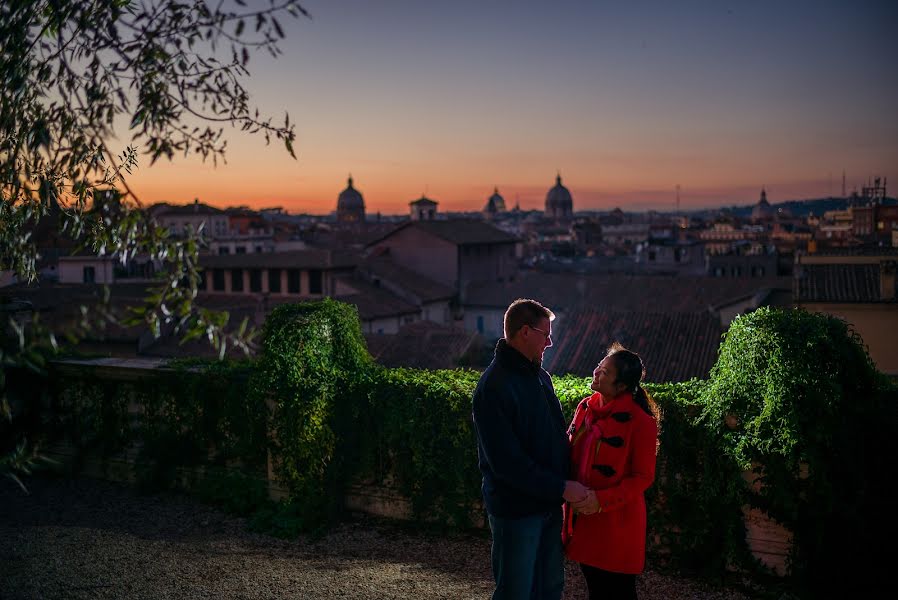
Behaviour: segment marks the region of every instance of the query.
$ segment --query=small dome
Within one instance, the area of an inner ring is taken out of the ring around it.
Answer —
[[[767,199],[766,189],[762,187],[760,198],[757,204],[752,208],[752,219],[759,220],[768,219],[772,218],[776,213],[769,203]]]
[[[360,192],[353,187],[353,179],[350,175],[348,179],[348,187],[338,195],[337,211],[346,210],[364,210],[364,201]]]
[[[485,212],[492,213],[503,212],[506,210],[504,198],[498,193],[498,189],[494,187],[494,193],[490,196],[484,209]]]
[[[556,178],[556,185],[550,189],[546,197],[545,208],[545,212],[547,216],[560,217],[571,216],[572,212],[572,197],[568,189],[562,185],[560,173]]]

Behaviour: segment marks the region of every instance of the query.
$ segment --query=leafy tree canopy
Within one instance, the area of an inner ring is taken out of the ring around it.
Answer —
[[[265,116],[252,106],[244,82],[252,54],[261,51],[277,57],[284,32],[278,18],[309,16],[296,0],[214,0],[4,0],[0,5],[0,179],[0,271],[12,271],[19,281],[33,282],[38,278],[39,251],[33,234],[40,223],[49,223],[73,241],[75,246],[125,262],[139,254],[165,266],[158,282],[141,304],[122,316],[100,308],[84,320],[85,326],[114,319],[125,325],[145,324],[158,335],[165,328],[187,338],[206,337],[223,353],[228,345],[249,349],[253,342],[254,331],[246,326],[227,328],[227,314],[204,310],[194,305],[199,279],[196,256],[202,243],[202,230],[175,240],[149,218],[126,179],[144,155],[150,162],[195,154],[217,163],[226,153],[225,126],[282,143],[293,156],[294,128],[287,115],[282,123]],[[12,346],[0,347],[0,365],[23,364],[39,367],[41,349],[56,349],[56,338],[35,320],[27,326],[14,322],[1,326],[14,333]],[[122,148],[113,141],[126,130],[131,140]],[[114,202],[96,202],[115,187]]]

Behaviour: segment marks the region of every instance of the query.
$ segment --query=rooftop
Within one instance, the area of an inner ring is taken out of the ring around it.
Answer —
[[[891,298],[883,299],[881,285],[881,264],[804,264],[796,276],[797,302],[875,303],[898,303],[895,290],[892,290]],[[895,287],[895,279],[893,275],[892,284]]]
[[[206,255],[200,257],[200,266],[206,268],[288,268],[311,269],[329,269],[350,268],[356,266],[361,259],[358,255],[347,251],[318,249],[305,249],[285,252],[265,253],[256,253],[221,255]]]
[[[443,221],[413,221],[405,222],[386,234],[369,242],[369,246],[388,238],[400,231],[408,227],[416,228],[457,245],[480,244],[511,244],[520,241],[517,237],[482,221],[472,220],[454,219]]]
[[[571,312],[558,321],[553,336],[554,345],[547,359],[547,369],[554,374],[570,373],[582,376],[590,376],[612,342],[620,342],[629,349],[640,354],[646,364],[646,380],[653,382],[685,381],[693,377],[706,378],[715,362],[722,332],[720,321],[708,312],[696,313],[634,312],[600,310],[585,308]]]

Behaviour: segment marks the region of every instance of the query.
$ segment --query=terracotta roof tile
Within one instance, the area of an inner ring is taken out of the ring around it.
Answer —
[[[388,233],[369,242],[369,246],[391,236],[400,230],[409,227],[413,227],[450,242],[459,245],[498,243],[515,243],[519,241],[517,237],[482,221],[458,219],[441,221],[416,221],[403,223]]]
[[[843,302],[847,303],[862,302],[881,302],[880,275],[881,266],[877,264],[803,264],[796,276],[798,302]],[[898,301],[893,294],[892,302]]]
[[[716,359],[722,331],[720,321],[709,313],[659,313],[615,311],[600,311],[592,309],[579,309],[556,321],[553,334],[554,345],[546,354],[546,366],[550,372],[558,374],[570,373],[588,377],[612,343],[617,341],[642,356],[646,366],[646,380],[654,382],[684,381],[693,377],[706,378]]]
[[[377,362],[387,367],[405,367],[427,369],[444,369],[457,367],[459,359],[474,345],[480,344],[481,340],[478,334],[459,329],[446,327],[428,322],[417,322],[401,328],[397,334],[365,334],[369,351]]]
[[[587,275],[568,273],[551,273],[527,272],[517,281],[501,283],[472,283],[465,287],[464,305],[504,308],[517,298],[534,298],[554,310],[569,310],[581,307],[608,310],[630,310],[646,312],[687,312],[704,311],[733,299],[746,296],[763,289],[776,289],[791,290],[792,282],[790,277],[752,278],[717,278],[704,276],[620,275],[615,274]]]

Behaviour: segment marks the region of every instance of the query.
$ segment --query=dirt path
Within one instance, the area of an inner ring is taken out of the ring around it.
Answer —
[[[341,525],[319,541],[304,538],[288,541],[249,532],[243,519],[231,517],[186,497],[166,494],[143,496],[117,484],[87,479],[38,479],[29,480],[31,495],[26,497],[11,481],[0,481],[0,599],[115,598],[144,599],[212,598],[216,599],[345,598],[371,599],[396,598],[434,599],[488,598],[491,591],[488,537],[469,534],[440,536],[362,519]],[[648,572],[639,579],[640,598],[746,598],[735,591],[710,588],[694,581]],[[569,563],[565,599],[585,598],[584,583],[575,565]]]

